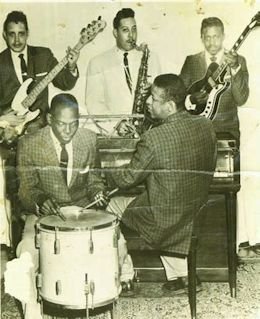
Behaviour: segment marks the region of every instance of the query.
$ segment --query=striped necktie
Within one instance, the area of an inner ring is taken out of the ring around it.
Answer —
[[[60,167],[62,171],[66,184],[67,184],[67,172],[68,162],[69,158],[68,153],[66,149],[66,145],[64,144],[60,144],[61,148],[60,163]]]
[[[132,93],[132,81],[130,72],[129,67],[127,55],[128,55],[128,52],[125,52],[124,55],[124,60],[123,58],[124,64],[124,70],[127,84],[129,88],[131,95]]]
[[[27,78],[27,68],[26,63],[24,58],[24,54],[20,53],[22,54],[19,54],[18,56],[20,60],[20,64],[22,76],[23,81],[25,81]]]

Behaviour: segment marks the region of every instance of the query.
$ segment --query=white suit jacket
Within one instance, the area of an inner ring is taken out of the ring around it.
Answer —
[[[91,59],[89,63],[87,71],[86,92],[86,106],[89,114],[131,114],[133,105],[134,94],[141,60],[143,53],[135,49],[130,51],[128,55],[129,67],[133,84],[133,94],[131,94],[126,81],[124,70],[123,56],[124,52],[115,47]],[[152,83],[154,78],[161,73],[159,61],[156,55],[151,52],[148,61],[148,73],[151,77],[147,80]]]

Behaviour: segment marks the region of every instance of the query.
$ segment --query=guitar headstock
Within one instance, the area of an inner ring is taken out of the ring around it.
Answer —
[[[250,25],[251,26],[252,24],[252,28],[253,28],[257,26],[260,26],[260,11],[258,11],[256,15],[252,18]]]
[[[88,26],[82,29],[80,34],[81,36],[78,44],[82,47],[91,41],[96,37],[98,33],[103,31],[106,26],[106,22],[99,17],[97,20],[93,20]]]

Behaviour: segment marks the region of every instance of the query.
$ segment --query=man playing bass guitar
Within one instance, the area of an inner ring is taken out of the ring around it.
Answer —
[[[249,94],[248,79],[249,77],[245,58],[238,55],[235,50],[228,51],[224,50],[223,43],[225,37],[223,21],[216,17],[211,17],[203,20],[201,27],[201,37],[205,50],[197,54],[193,55],[187,57],[182,68],[180,75],[184,82],[189,94],[186,101],[186,108],[195,114],[200,114],[212,119],[214,127],[216,132],[229,132],[239,141],[240,134],[239,129],[239,122],[237,110],[237,106],[241,106],[247,101]],[[216,74],[222,65],[225,65],[225,71],[221,74],[223,82],[227,81],[228,88],[216,98],[209,101],[211,94],[210,90],[214,87],[216,83],[211,83],[211,76]],[[216,107],[211,116],[207,116],[207,110],[203,112],[203,106],[208,102],[209,105],[216,102]],[[206,89],[210,86],[210,89]]]

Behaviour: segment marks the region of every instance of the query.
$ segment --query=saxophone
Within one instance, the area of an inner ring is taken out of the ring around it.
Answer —
[[[147,89],[148,83],[147,79],[148,75],[148,66],[149,50],[147,44],[142,44],[138,47],[134,42],[133,44],[136,49],[143,52],[139,69],[138,74],[137,82],[135,90],[133,106],[132,111],[132,115],[131,119],[122,119],[122,121],[118,123],[117,127],[115,128],[120,136],[124,137],[133,138],[137,138],[148,128],[145,128],[145,114],[147,113],[146,108],[146,101],[149,95],[149,91]],[[120,126],[124,121],[126,131],[124,133],[120,133]]]
[[[138,47],[136,45],[136,49],[140,51],[140,50],[143,51],[141,62],[138,73],[138,77],[135,92],[133,107],[132,112],[134,114],[144,114],[146,101],[148,96],[144,92],[147,87],[148,83],[147,79],[148,75],[147,74],[148,70],[148,66],[149,50],[147,44],[143,44]]]

